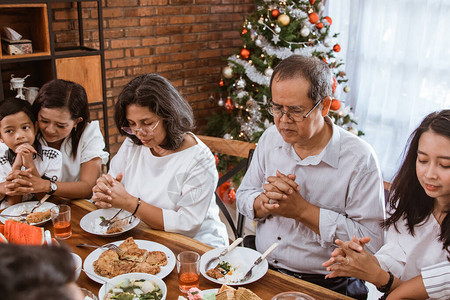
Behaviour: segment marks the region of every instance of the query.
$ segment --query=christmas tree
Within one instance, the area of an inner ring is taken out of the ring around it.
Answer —
[[[225,108],[209,117],[206,132],[209,135],[252,142],[257,142],[264,130],[272,124],[273,119],[267,111],[266,107],[270,94],[269,84],[273,69],[279,62],[293,54],[297,54],[316,57],[326,62],[334,74],[333,83],[333,98],[329,115],[336,124],[358,135],[363,135],[355,128],[356,123],[350,107],[344,105],[344,94],[349,92],[350,88],[346,85],[347,79],[346,74],[342,69],[343,63],[341,59],[334,57],[341,48],[337,41],[337,34],[331,35],[330,30],[332,19],[328,16],[323,16],[324,6],[320,0],[281,0],[256,0],[256,9],[252,15],[248,16],[243,25],[241,36],[244,46],[234,55],[227,58],[228,64],[222,71],[222,77],[219,83],[218,105]]]

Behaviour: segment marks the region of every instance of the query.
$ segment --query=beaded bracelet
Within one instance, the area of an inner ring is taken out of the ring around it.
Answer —
[[[141,203],[141,200],[142,199],[138,198],[138,202],[136,207],[133,213],[132,214],[133,217],[136,213]]]

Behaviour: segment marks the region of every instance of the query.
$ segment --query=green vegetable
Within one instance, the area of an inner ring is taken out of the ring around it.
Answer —
[[[101,216],[100,217],[101,221],[105,221],[106,220],[105,217]]]
[[[221,268],[226,271],[227,274],[230,271],[232,267],[229,263],[229,262],[224,261],[220,263],[219,266]]]

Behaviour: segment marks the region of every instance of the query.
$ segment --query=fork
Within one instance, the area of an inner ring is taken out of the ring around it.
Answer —
[[[42,205],[50,196],[51,198],[51,194],[46,194],[34,205],[35,206],[31,209],[30,214],[34,212],[35,210],[36,209]]]
[[[134,220],[136,217],[133,215],[131,214],[127,216],[122,218],[111,221],[110,222],[108,226],[108,230],[117,222],[124,220],[129,218],[128,223],[129,224],[131,224]]]
[[[253,268],[264,260],[278,245],[278,243],[274,243],[257,259],[249,270],[245,275],[239,282],[243,282],[246,281],[251,278]]]
[[[208,271],[215,261],[219,262],[219,258],[225,255],[239,245],[243,240],[243,238],[241,237],[237,239],[228,247],[217,256],[211,258],[205,265],[206,272],[207,271],[207,269]]]
[[[25,218],[30,214],[28,213],[24,213],[17,215],[1,214],[0,213],[0,217],[11,218]]]
[[[88,244],[82,243],[75,245],[78,247],[85,247],[100,248],[107,248],[107,249],[115,251],[119,255],[123,253],[123,250],[119,248],[119,247],[114,244],[107,244],[100,246]]]
[[[109,219],[106,219],[102,220],[102,222],[98,225],[105,227],[109,226],[113,223],[111,222],[116,222],[114,221],[113,221],[120,213],[121,212],[124,210],[120,209],[114,216]]]

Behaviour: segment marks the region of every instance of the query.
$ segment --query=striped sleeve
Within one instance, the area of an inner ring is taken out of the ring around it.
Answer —
[[[421,272],[423,280],[424,285],[430,299],[447,299],[450,295],[450,262],[446,261],[430,266],[422,268]]]

